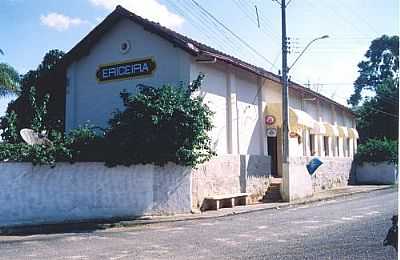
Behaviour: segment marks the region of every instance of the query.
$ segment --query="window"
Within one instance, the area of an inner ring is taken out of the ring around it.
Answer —
[[[323,137],[324,149],[325,156],[329,156],[329,137],[325,136]]]
[[[339,137],[336,137],[336,154],[339,158],[340,153],[340,149],[339,146],[340,148],[339,141],[340,140]]]
[[[310,152],[311,156],[314,156],[316,154],[315,149],[315,136],[314,134],[310,134],[309,137]]]

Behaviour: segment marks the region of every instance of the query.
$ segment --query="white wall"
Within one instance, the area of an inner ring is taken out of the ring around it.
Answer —
[[[121,99],[119,95],[121,91],[125,89],[129,92],[136,93],[137,90],[136,85],[140,83],[153,86],[161,86],[164,84],[169,84],[178,85],[181,81],[185,84],[189,83],[190,56],[181,49],[173,46],[170,42],[165,40],[157,35],[144,30],[142,27],[126,19],[119,22],[100,39],[93,47],[88,55],[75,62],[68,68],[67,73],[68,80],[66,104],[66,129],[69,130],[90,121],[90,123],[101,127],[105,127],[112,114],[117,108],[121,109],[123,107]],[[140,59],[152,56],[156,63],[156,69],[152,76],[145,76],[135,79],[98,83],[96,79],[96,71],[99,65],[134,59]],[[126,54],[122,54],[119,50],[121,42],[129,40],[131,44],[131,50]]]
[[[218,154],[228,154],[227,143],[228,139],[227,134],[228,134],[227,117],[227,74],[226,76],[227,70],[223,66],[204,64],[199,64],[194,62],[191,67],[191,71],[190,75],[191,80],[196,79],[200,72],[205,74],[204,81],[198,94],[204,98],[204,103],[208,105],[210,109],[214,112],[213,119],[213,123],[214,127],[210,133],[213,147]]]
[[[0,163],[0,226],[27,224],[34,224],[109,218],[114,217],[130,217],[134,216],[181,213],[189,213],[191,209],[191,169],[171,164],[161,167],[150,165],[139,165],[128,167],[121,166],[112,168],[105,167],[102,163],[60,163],[54,168],[33,166],[29,163]]]
[[[325,102],[320,102],[320,109],[322,120],[323,121],[332,124],[334,124],[334,120],[333,115],[330,104]]]
[[[290,89],[289,90],[289,106],[296,109],[302,110],[302,99],[298,94],[298,93]]]
[[[259,90],[261,85],[257,80],[255,75],[222,63],[206,64],[197,63],[193,58],[190,73],[190,79],[192,80],[196,78],[201,71],[205,76],[199,95],[204,96],[204,102],[209,105],[211,110],[215,112],[214,119],[214,128],[211,133],[212,142],[216,150],[219,155],[230,153],[235,154],[241,154],[264,155],[264,137],[261,123],[263,106],[259,104],[263,100],[261,99],[262,91]]]
[[[258,105],[259,100],[257,96],[261,94],[257,85],[257,78],[253,75],[246,73],[240,73],[238,70],[236,79],[237,89],[237,98],[239,118],[238,125],[239,123],[240,149],[240,154],[246,154],[259,155],[263,154],[260,143],[261,145],[264,141],[261,137],[260,132],[261,130],[259,126],[261,118],[259,118]]]

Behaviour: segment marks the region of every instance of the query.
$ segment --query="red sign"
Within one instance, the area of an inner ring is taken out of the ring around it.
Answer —
[[[274,124],[275,122],[275,117],[272,115],[267,115],[265,118],[265,124],[270,125]]]

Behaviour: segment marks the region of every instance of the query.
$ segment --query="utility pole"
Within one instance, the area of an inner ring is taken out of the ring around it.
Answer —
[[[282,121],[283,139],[283,163],[288,163],[289,159],[289,127],[288,123],[289,115],[289,111],[288,88],[288,76],[287,55],[288,51],[286,31],[286,0],[281,0],[282,37],[282,83],[283,87],[282,90],[282,117],[283,123]]]

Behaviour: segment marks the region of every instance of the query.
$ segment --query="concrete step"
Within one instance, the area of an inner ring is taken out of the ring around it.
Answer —
[[[265,203],[278,202],[282,201],[281,195],[280,192],[280,183],[271,183],[267,191],[263,197],[262,201]]]

